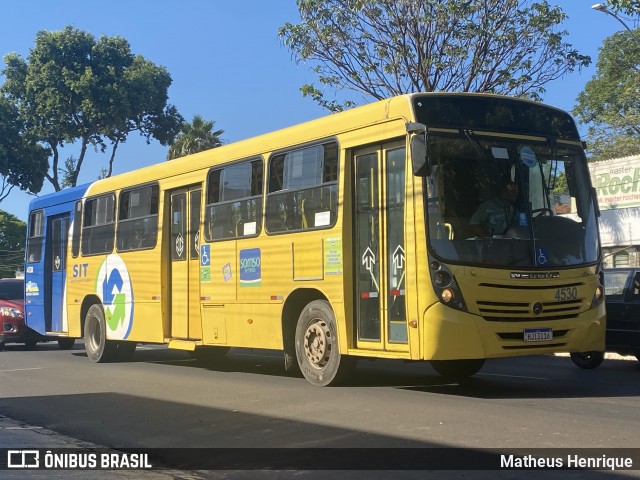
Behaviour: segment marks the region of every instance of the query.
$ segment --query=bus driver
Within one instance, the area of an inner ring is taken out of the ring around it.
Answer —
[[[505,234],[517,218],[517,211],[514,204],[518,196],[518,187],[515,182],[509,181],[504,187],[500,195],[482,203],[470,219],[469,223],[474,229],[477,236],[486,237]]]

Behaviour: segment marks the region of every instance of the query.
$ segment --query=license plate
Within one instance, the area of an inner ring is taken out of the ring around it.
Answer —
[[[551,328],[540,328],[536,329],[524,329],[524,342],[536,342],[549,341],[553,339],[553,332]]]

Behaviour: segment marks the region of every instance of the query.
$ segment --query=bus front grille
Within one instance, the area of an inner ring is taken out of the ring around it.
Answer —
[[[527,321],[536,322],[543,321],[564,320],[576,318],[581,311],[584,300],[581,299],[558,302],[510,302],[488,301],[477,300],[476,304],[479,312],[486,321],[497,322],[518,322]]]

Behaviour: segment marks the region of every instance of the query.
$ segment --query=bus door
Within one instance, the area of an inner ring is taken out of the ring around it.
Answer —
[[[170,290],[171,334],[172,338],[189,339],[201,339],[199,263],[200,219],[202,188],[200,186],[180,189],[170,192],[170,219],[166,223],[170,229],[170,245],[169,249],[170,263]]]
[[[69,213],[61,216],[49,217],[47,221],[48,238],[45,255],[45,277],[49,280],[45,283],[48,287],[45,294],[50,298],[45,300],[46,309],[45,316],[45,332],[67,332],[66,316],[63,312],[65,308],[65,283],[66,259],[69,224]]]
[[[408,338],[405,293],[406,278],[405,233],[404,225],[405,211],[405,141],[356,151],[353,158],[354,180],[354,211],[355,233],[354,243],[355,301],[357,344],[358,348],[398,351],[408,351]]]

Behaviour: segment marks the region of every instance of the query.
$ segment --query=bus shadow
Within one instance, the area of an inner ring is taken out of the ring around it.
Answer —
[[[640,397],[640,384],[636,381],[640,366],[640,362],[633,360],[606,360],[599,368],[592,370],[583,370],[574,365],[569,358],[550,356],[521,357],[488,361],[480,372],[469,378],[458,381],[450,381],[437,374],[427,362],[406,362],[399,360],[375,360],[359,359],[355,374],[344,387],[351,388],[394,388],[408,391],[491,399],[609,397]],[[281,352],[253,349],[232,349],[227,355],[212,361],[197,360],[185,352],[154,346],[147,347],[139,346],[131,362],[157,363],[175,367],[201,369],[213,372],[249,374],[277,377],[297,377],[302,382],[306,382],[300,374],[290,374],[284,371],[284,361]],[[71,354],[75,356],[87,356],[85,352],[76,348]]]

